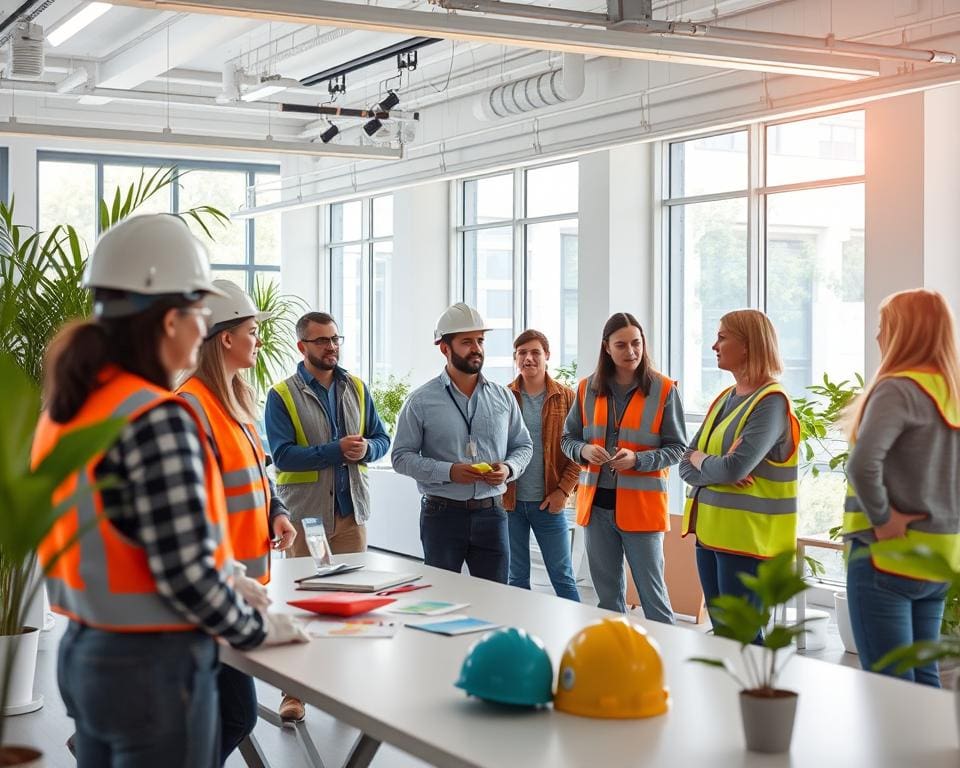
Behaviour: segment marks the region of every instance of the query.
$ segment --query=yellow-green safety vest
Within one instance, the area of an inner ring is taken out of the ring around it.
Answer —
[[[908,370],[892,373],[881,378],[907,378],[917,384],[934,403],[945,424],[954,429],[960,429],[960,402],[950,396],[945,378],[939,373]],[[960,570],[960,536],[957,532],[949,533],[937,533],[907,528],[906,541],[919,545],[923,545],[940,554],[956,570]],[[941,581],[938,577],[924,569],[922,565],[902,562],[883,553],[871,550],[871,557],[875,569],[892,574],[927,581]],[[843,520],[843,535],[854,534],[865,531],[872,531],[873,525],[863,511],[853,486],[848,481]]]
[[[688,488],[681,531],[684,537],[693,530],[699,542],[707,548],[760,558],[772,557],[784,551],[794,550],[796,545],[798,472],[800,428],[789,397],[779,383],[772,383],[761,388],[721,419],[720,415],[727,398],[734,391],[733,386],[722,392],[710,407],[698,440],[697,449],[712,456],[724,456],[742,433],[749,416],[765,396],[781,395],[787,403],[793,446],[790,456],[781,463],[765,457],[751,473],[754,482],[745,488],[720,484]]]
[[[294,428],[297,445],[305,447],[310,445],[305,435],[304,429],[287,381],[285,379],[272,387],[280,397],[287,410]],[[316,470],[311,471],[277,472],[276,479],[277,484],[302,484],[318,482],[320,473]],[[359,407],[359,423],[358,434],[363,435],[365,431],[365,387],[363,382],[359,377],[348,374],[358,395]],[[366,473],[368,468],[365,464],[361,464],[357,466],[361,472]]]

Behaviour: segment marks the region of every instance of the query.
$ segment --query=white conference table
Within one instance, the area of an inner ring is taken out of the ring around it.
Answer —
[[[650,719],[608,720],[581,718],[554,711],[497,707],[469,697],[453,685],[468,648],[481,634],[445,637],[402,626],[394,638],[317,639],[305,644],[242,652],[231,649],[222,650],[223,661],[303,700],[364,733],[347,765],[366,766],[382,741],[435,765],[467,768],[623,766],[838,766],[903,767],[956,766],[960,761],[954,694],[803,657],[792,658],[783,675],[782,686],[801,692],[791,753],[772,757],[744,750],[736,686],[723,672],[685,661],[698,655],[738,657],[739,645],[685,627],[673,627],[639,620],[661,647],[672,704],[668,714]],[[438,569],[390,555],[370,552],[335,559],[365,562],[370,569],[420,573],[432,587],[397,596],[471,603],[463,613],[526,629],[543,639],[556,669],[568,640],[582,627],[611,612]],[[315,593],[294,590],[293,579],[314,571],[310,557],[275,561],[270,591],[275,608],[312,617],[285,604],[287,600]]]

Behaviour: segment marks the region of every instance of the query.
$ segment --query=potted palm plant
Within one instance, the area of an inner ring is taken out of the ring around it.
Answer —
[[[796,638],[805,631],[803,624],[784,625],[774,622],[775,611],[808,587],[794,569],[794,553],[785,552],[761,563],[755,576],[744,573],[738,575],[750,596],[722,595],[712,600],[710,612],[715,635],[740,642],[743,673],[738,672],[729,659],[694,657],[689,660],[723,669],[740,685],[740,705],[746,745],[749,750],[768,753],[781,753],[789,750],[798,699],[797,692],[777,688],[778,679],[787,661],[780,654],[790,648]],[[756,638],[763,634],[759,649],[755,646]]]

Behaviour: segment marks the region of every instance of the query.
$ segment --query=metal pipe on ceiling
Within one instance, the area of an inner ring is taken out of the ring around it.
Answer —
[[[300,79],[301,85],[308,86],[317,85],[337,77],[343,76],[358,70],[389,59],[400,54],[416,50],[441,41],[439,38],[427,37],[413,37],[356,58],[339,65]]]
[[[746,44],[771,48],[897,60],[952,64],[958,62],[955,54],[943,51],[914,49],[841,40],[829,35],[825,38],[715,26],[707,24],[659,20],[649,18],[612,20],[605,14],[563,10],[539,6],[508,2],[504,0],[435,0],[436,4],[448,10],[456,10],[598,26],[613,30],[626,30],[649,34],[676,35],[690,37],[704,37],[733,44]]]

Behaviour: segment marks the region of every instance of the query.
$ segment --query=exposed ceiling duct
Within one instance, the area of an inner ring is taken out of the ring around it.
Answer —
[[[562,67],[530,77],[502,84],[479,95],[475,113],[482,119],[499,119],[517,115],[577,99],[583,94],[585,85],[584,72],[584,56],[576,54],[563,54]]]
[[[42,78],[44,67],[44,38],[42,26],[24,21],[16,22],[10,44],[7,72],[7,76],[13,79],[28,80],[38,80]]]

